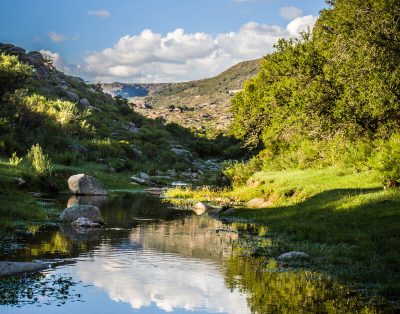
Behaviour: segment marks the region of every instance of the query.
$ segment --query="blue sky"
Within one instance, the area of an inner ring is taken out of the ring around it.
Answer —
[[[41,50],[54,58],[56,66],[62,70],[95,81],[180,81],[210,76],[237,62],[262,56],[272,50],[272,42],[278,37],[289,37],[295,35],[296,29],[301,30],[304,25],[312,24],[313,20],[326,5],[324,0],[117,0],[16,0],[10,1],[2,0],[0,4],[0,41],[15,44],[29,50]],[[288,24],[297,19],[290,28]]]

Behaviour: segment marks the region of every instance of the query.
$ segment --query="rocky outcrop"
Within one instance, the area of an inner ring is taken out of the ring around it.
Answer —
[[[310,256],[306,253],[298,251],[292,251],[290,252],[284,253],[277,257],[277,259],[281,261],[285,261],[297,259],[308,259],[309,257]]]
[[[68,180],[68,185],[71,192],[77,195],[107,195],[107,191],[103,185],[95,178],[88,175],[82,174],[76,174],[78,175],[71,176]]]
[[[142,172],[134,176],[130,177],[131,183],[143,185],[152,186],[157,186],[155,185],[157,184],[152,181],[150,176],[145,173]]]
[[[79,104],[83,107],[91,107],[89,100],[85,98],[83,98],[79,100]]]
[[[75,93],[67,90],[65,91],[64,92],[64,93],[67,99],[72,102],[76,103],[79,102],[79,96]]]
[[[37,262],[18,262],[0,261],[0,277],[3,276],[19,274],[27,273],[38,272],[47,268],[45,264]]]
[[[74,205],[65,209],[64,209],[60,216],[60,220],[64,222],[73,222],[77,220],[79,218],[86,218],[93,222],[101,224],[105,222],[104,221],[99,209],[100,208],[90,205]]]

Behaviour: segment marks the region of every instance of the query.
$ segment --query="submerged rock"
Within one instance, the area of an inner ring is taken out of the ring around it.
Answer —
[[[89,219],[84,217],[80,217],[71,223],[71,225],[84,228],[98,228],[102,226],[98,223],[94,222]]]
[[[72,193],[79,195],[107,195],[107,191],[103,185],[96,179],[93,177],[83,174],[76,174],[78,175],[71,176],[68,180],[68,186]]]
[[[283,260],[303,259],[308,259],[309,257],[310,256],[306,253],[298,251],[293,251],[285,253],[284,253],[277,257],[277,259],[282,261]]]
[[[72,222],[78,219],[79,218],[86,218],[92,221],[93,222],[102,224],[104,221],[99,209],[99,208],[96,207],[91,205],[74,205],[65,209],[64,209],[59,218],[63,221],[66,222]]]
[[[45,264],[37,262],[18,262],[0,261],[0,276],[4,276],[11,275],[26,273],[37,272],[46,269],[47,267]]]

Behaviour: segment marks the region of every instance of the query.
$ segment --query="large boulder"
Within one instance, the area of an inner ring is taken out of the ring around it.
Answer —
[[[210,209],[211,208],[207,205],[201,202],[197,202],[199,203],[194,204],[192,208],[192,209],[197,215],[201,215],[205,213],[206,211]]]
[[[99,228],[101,225],[98,223],[92,221],[87,218],[83,217],[81,217],[71,223],[74,226],[82,228]]]
[[[79,96],[75,93],[67,90],[67,91],[64,92],[66,97],[67,97],[68,100],[75,103],[79,102]]]
[[[95,178],[88,175],[82,174],[76,174],[78,175],[71,176],[68,180],[68,185],[71,192],[77,195],[107,195],[107,191],[103,185]]]
[[[79,218],[86,218],[95,223],[100,223],[100,224],[104,223],[104,221],[99,209],[100,208],[90,205],[75,205],[64,209],[59,218],[61,220],[65,222],[73,222],[77,220]]]

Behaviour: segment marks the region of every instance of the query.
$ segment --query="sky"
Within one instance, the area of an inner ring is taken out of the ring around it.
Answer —
[[[56,67],[60,70],[72,75],[80,76],[91,82],[135,82],[139,83],[188,81],[213,76],[241,61],[259,58],[273,51],[273,44],[280,38],[297,37],[299,33],[315,23],[321,9],[327,8],[324,0],[84,0],[1,0],[0,5],[0,42],[11,43],[24,48],[29,51],[36,50],[53,59]]]

